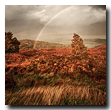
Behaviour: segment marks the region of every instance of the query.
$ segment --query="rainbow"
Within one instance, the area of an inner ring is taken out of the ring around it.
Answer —
[[[72,6],[70,6],[66,8],[61,11],[55,15],[46,23],[37,36],[33,46],[33,50],[35,48],[37,41],[37,40],[44,30],[49,23],[55,18],[65,11],[71,7]]]

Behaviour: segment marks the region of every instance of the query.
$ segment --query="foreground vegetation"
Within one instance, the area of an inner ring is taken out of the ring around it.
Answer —
[[[91,49],[83,48],[84,51],[81,51],[81,46],[79,49],[80,51],[74,54],[75,50],[70,48],[52,49],[36,49],[24,50],[20,50],[19,53],[6,53],[5,56],[5,104],[8,105],[106,105],[106,45],[102,45]],[[84,47],[82,44],[77,44],[80,46],[82,45]],[[74,46],[73,43],[72,46]],[[74,47],[77,48],[77,46]]]

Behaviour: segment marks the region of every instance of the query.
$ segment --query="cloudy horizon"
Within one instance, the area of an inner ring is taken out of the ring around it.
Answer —
[[[73,6],[67,5],[6,5],[5,8],[5,30],[6,32],[10,31],[12,32],[14,37],[17,37],[18,40],[23,39],[27,39],[36,40],[37,36],[41,37],[43,35],[48,35],[63,34],[73,33],[76,31],[80,30],[84,27],[94,23],[101,22],[106,22],[106,6],[104,5],[71,5]],[[42,29],[42,33],[41,31]]]

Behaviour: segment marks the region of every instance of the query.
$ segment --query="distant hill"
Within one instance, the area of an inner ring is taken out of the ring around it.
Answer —
[[[82,30],[78,31],[79,34],[90,35],[106,35],[106,21],[102,22],[97,22],[89,25],[83,28]]]
[[[36,49],[50,49],[54,48],[52,49],[57,48],[55,49],[60,48],[70,48],[71,46],[66,44],[52,43],[41,41],[37,41],[35,48]],[[24,50],[33,49],[33,46],[35,42],[34,40],[24,39],[25,40],[20,40],[20,47],[19,45],[20,50]]]
[[[22,49],[26,50],[31,49],[33,48],[34,40],[24,39],[25,40],[20,40],[20,45],[19,46],[20,50],[24,50]]]
[[[106,39],[94,38],[96,39],[84,39],[84,41],[90,41],[98,43],[105,44],[106,43]]]

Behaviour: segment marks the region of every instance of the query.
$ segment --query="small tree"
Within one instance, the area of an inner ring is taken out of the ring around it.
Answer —
[[[72,51],[71,49],[71,53],[75,55],[80,56],[83,58],[87,57],[88,54],[87,47],[85,47],[85,45],[83,43],[82,37],[81,39],[79,35],[74,33],[73,39],[70,41],[72,41],[71,45]]]
[[[10,32],[5,32],[5,53],[15,53],[19,52],[19,47],[20,43],[17,39],[16,37],[12,38],[13,36],[12,37],[13,34],[9,31]]]

